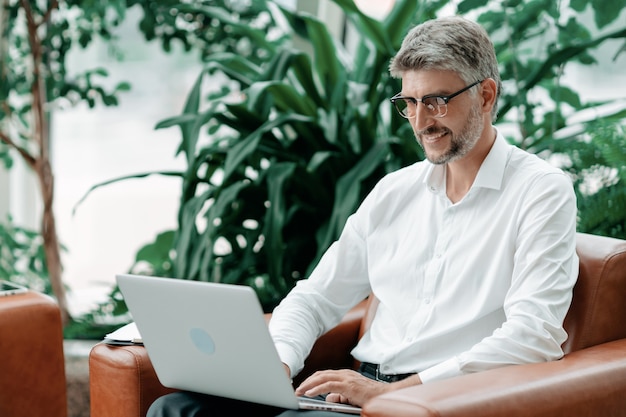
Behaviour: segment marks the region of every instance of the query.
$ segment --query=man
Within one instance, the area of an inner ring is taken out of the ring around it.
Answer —
[[[387,391],[507,365],[555,360],[562,356],[561,345],[567,337],[562,324],[572,298],[572,289],[579,271],[575,247],[576,204],[571,182],[563,173],[536,157],[508,144],[492,123],[501,86],[494,49],[485,31],[479,25],[456,16],[429,21],[411,30],[390,65],[391,75],[402,79],[402,91],[391,99],[400,114],[408,120],[428,159],[385,176],[348,220],[339,239],[329,248],[309,278],[300,282],[275,310],[269,328],[286,370],[293,376],[299,372],[316,338],[334,326],[349,309],[371,293],[380,301],[372,325],[352,353],[363,365],[359,371],[329,370],[316,373],[297,387],[296,394],[309,396],[326,395],[328,401],[363,405],[370,399]],[[152,416],[179,415],[220,415],[220,399],[188,394],[160,398],[151,408]],[[263,408],[256,413],[270,416],[280,414],[281,410]],[[280,415],[294,415],[299,412],[288,411]]]

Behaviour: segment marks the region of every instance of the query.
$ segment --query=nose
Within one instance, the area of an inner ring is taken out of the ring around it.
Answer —
[[[415,110],[415,117],[410,120],[413,127],[416,132],[422,131],[430,127],[435,124],[434,118],[430,112],[426,108],[422,103],[418,103]]]

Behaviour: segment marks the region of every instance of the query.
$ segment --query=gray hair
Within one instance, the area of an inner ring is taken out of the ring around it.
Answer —
[[[497,99],[501,93],[501,80],[494,48],[489,36],[482,26],[459,16],[450,16],[427,21],[415,27],[406,35],[398,52],[391,61],[389,69],[391,76],[395,78],[401,78],[406,71],[419,70],[446,70],[455,72],[468,84],[491,77],[497,83],[497,93],[492,114],[494,119],[497,112]]]

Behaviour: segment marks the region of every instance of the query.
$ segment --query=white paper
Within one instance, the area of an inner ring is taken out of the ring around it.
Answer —
[[[107,334],[105,337],[105,341],[108,342],[119,343],[138,344],[142,343],[142,339],[140,334],[135,323],[132,322],[126,325],[125,325],[111,333]]]

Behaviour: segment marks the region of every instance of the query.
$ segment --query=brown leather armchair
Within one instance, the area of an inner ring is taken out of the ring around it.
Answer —
[[[64,363],[62,326],[60,311],[57,304],[48,296],[32,291],[0,298],[0,417],[67,417],[67,405],[66,382]]]
[[[403,389],[374,398],[364,405],[362,415],[367,417],[438,416],[497,416],[501,417],[532,416],[626,416],[626,241],[579,233],[577,237],[577,249],[580,259],[580,271],[572,305],[564,323],[570,337],[564,345],[565,358],[552,362],[511,366]],[[91,417],[143,417],[152,401],[159,396],[171,391],[160,385],[144,348],[139,346],[114,347],[99,343],[92,350],[90,359]],[[338,326],[319,339],[300,377],[304,377],[315,370],[356,366],[348,353],[368,325],[375,307],[367,300],[350,312]]]

